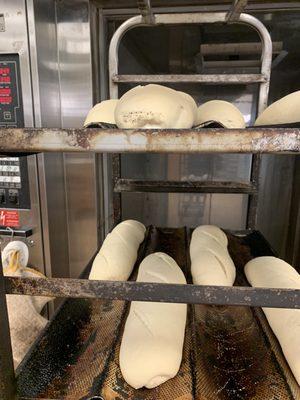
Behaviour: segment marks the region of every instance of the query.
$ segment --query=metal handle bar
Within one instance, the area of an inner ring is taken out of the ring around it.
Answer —
[[[110,98],[118,98],[118,51],[120,42],[123,36],[128,30],[141,26],[154,26],[162,24],[166,25],[175,24],[193,24],[216,23],[226,23],[227,13],[223,12],[215,13],[193,13],[171,14],[156,14],[153,16],[154,20],[152,24],[147,24],[141,15],[133,17],[125,21],[115,32],[111,40],[109,50],[109,68],[110,90]],[[269,33],[264,25],[256,18],[248,14],[242,13],[237,20],[229,23],[235,23],[244,24],[256,30],[260,37],[262,44],[261,67],[261,75],[256,79],[251,79],[247,80],[244,75],[240,75],[241,79],[241,83],[259,83],[260,87],[259,91],[258,110],[259,114],[266,108],[268,97],[272,57],[272,42]],[[213,83],[217,84],[228,83],[227,78],[229,75],[234,82],[239,81],[239,74],[233,75],[223,74],[218,76],[216,83],[209,80],[209,83]],[[126,76],[126,81],[131,83],[131,79],[136,81],[139,79],[137,75]],[[172,82],[179,82],[183,75],[178,75],[178,80],[174,74]],[[164,82],[163,75],[159,75],[160,82]],[[204,82],[206,75],[199,75],[203,77]],[[256,74],[249,74],[250,77]]]

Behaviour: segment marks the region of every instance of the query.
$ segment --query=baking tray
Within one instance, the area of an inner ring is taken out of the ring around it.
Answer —
[[[61,306],[20,365],[17,372],[18,392],[21,399],[59,399],[149,400],[248,400],[279,400],[300,399],[300,390],[284,358],[279,345],[270,328],[261,309],[238,306],[189,305],[182,364],[177,376],[156,388],[134,390],[123,380],[118,363],[120,342],[130,303],[122,301],[109,301],[98,299],[68,299]],[[139,263],[146,255],[156,251],[166,252],[175,259],[186,275],[188,283],[191,283],[190,266],[188,252],[191,230],[187,228],[174,229],[149,227],[145,240],[140,248],[137,262],[130,280],[135,280]],[[232,234],[228,232],[229,250],[237,269],[236,285],[248,285],[243,271],[244,264],[253,257],[275,254],[260,232],[255,231],[248,234]],[[86,276],[92,264],[92,259],[85,271]]]

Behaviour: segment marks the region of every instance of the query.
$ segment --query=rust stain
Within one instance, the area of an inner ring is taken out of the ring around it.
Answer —
[[[187,152],[200,153],[204,152],[239,153],[272,153],[276,152],[287,153],[300,153],[300,129],[290,128],[285,129],[263,128],[253,128],[244,130],[234,129],[213,128],[197,130],[129,130],[89,128],[85,129],[36,129],[30,128],[20,129],[0,128],[0,151],[5,152],[29,152],[52,151],[84,151],[107,152]]]

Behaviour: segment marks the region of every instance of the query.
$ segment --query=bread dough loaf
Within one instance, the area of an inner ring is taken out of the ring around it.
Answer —
[[[300,309],[288,309],[262,308],[269,323],[281,346],[284,355],[299,385],[300,385]],[[275,257],[266,256],[256,258],[247,263],[245,267],[245,273],[250,284],[256,287],[283,288],[287,288],[300,289],[300,276],[296,270],[290,265],[284,261]]]
[[[300,91],[296,91],[286,96],[275,102],[268,107],[260,114],[255,123],[255,125],[272,125],[289,123],[300,122]]]
[[[133,220],[126,220],[117,225],[106,237],[99,252],[95,257],[89,277],[89,279],[96,280],[117,280],[124,281],[128,279],[132,271],[137,258],[137,254],[139,246],[144,239],[146,229],[144,225],[137,221]]]
[[[213,100],[205,103],[198,108],[197,115],[197,125],[210,121],[215,121],[220,123],[227,128],[245,128],[245,122],[244,118],[242,114],[237,107],[230,103],[226,101],[220,100]]]
[[[197,111],[197,106],[192,97],[185,93],[174,90],[164,86],[153,84],[143,86],[138,86],[130,90],[121,97],[115,110],[115,118],[118,128],[132,129],[143,128],[162,128],[166,129],[170,128],[177,129],[191,128],[194,124]]]
[[[190,247],[191,269],[194,284],[207,285],[231,286],[234,282],[236,274],[235,266],[227,250],[228,241],[225,233],[218,227],[210,225],[203,225],[196,228],[193,232]]]
[[[126,322],[120,349],[120,366],[123,377],[129,385],[136,389],[143,387],[153,388],[163,383],[172,378],[177,374],[181,363],[186,321],[187,304],[140,302],[132,302],[129,314]],[[176,283],[185,284],[186,282],[184,275],[175,261],[169,255],[162,253],[155,253],[146,257],[140,265],[138,274],[137,281],[142,282]]]
[[[89,112],[84,123],[84,127],[86,127],[92,124],[100,123],[102,122],[103,123],[116,124],[114,115],[116,106],[119,100],[113,99],[110,100],[105,100],[95,105]]]

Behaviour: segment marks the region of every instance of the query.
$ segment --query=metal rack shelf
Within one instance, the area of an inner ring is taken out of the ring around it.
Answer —
[[[181,130],[175,129],[164,130],[152,129],[129,130],[115,129],[97,129],[93,128],[83,129],[19,128],[12,129],[3,127],[0,131],[0,154],[12,153],[61,152],[87,152],[110,153],[219,153],[288,153],[292,154],[300,153],[300,128],[279,128],[217,129],[210,129],[204,128],[200,130],[190,129]]]

